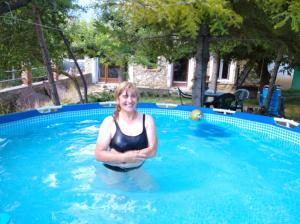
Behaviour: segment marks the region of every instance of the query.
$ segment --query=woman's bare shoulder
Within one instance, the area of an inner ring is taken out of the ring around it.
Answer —
[[[152,116],[148,114],[145,114],[145,123],[148,124],[154,124],[154,120]]]
[[[152,115],[146,114],[145,113],[145,118],[148,119],[153,120],[153,119]]]
[[[113,116],[107,116],[103,121],[101,125],[102,126],[110,126],[114,123],[114,119]]]

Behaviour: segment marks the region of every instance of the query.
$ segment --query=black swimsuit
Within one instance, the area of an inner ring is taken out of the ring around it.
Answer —
[[[143,129],[141,134],[134,136],[129,136],[123,133],[120,128],[116,120],[114,118],[114,120],[116,127],[116,131],[109,145],[111,149],[112,148],[119,152],[123,153],[132,150],[140,150],[148,147],[148,140],[145,125],[145,114],[143,114]],[[128,168],[124,168],[107,164],[103,164],[108,168],[117,171],[125,172],[140,167],[142,164],[137,167]]]

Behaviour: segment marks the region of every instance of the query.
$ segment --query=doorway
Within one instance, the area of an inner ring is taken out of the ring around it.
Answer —
[[[100,80],[101,82],[112,83],[118,83],[118,77],[119,67],[117,66],[105,64],[104,64],[102,65],[101,66],[101,73]]]
[[[188,59],[183,58],[173,64],[173,85],[178,86],[186,86],[187,82],[188,72]]]

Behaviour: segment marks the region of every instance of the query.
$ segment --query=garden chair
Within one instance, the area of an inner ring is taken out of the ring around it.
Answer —
[[[237,90],[236,90],[234,94],[236,98],[236,110],[238,110],[238,109],[242,111],[243,113],[243,104],[246,98],[247,99],[249,96],[249,91],[246,89],[239,89]]]
[[[230,93],[224,93],[224,94],[217,96],[212,102],[208,102],[204,103],[205,108],[206,107],[210,107],[213,106],[215,108],[227,109],[232,110],[236,110],[236,96],[234,94]]]
[[[192,95],[187,93],[185,93],[178,87],[177,86],[178,92],[180,97],[181,105],[183,105],[183,99],[181,98],[192,99]]]

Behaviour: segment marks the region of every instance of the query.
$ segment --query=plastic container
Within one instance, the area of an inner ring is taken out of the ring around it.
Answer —
[[[268,113],[274,115],[280,115],[280,99],[282,95],[282,92],[280,87],[278,86],[274,86],[275,89],[274,90],[272,94],[272,95],[269,108]],[[263,87],[260,103],[260,107],[263,107],[265,103],[268,94],[269,86],[267,85]]]

